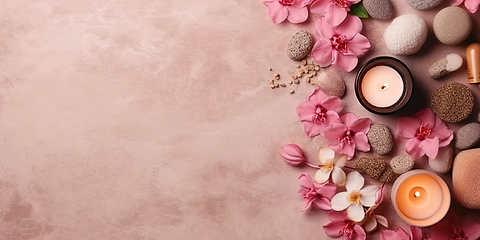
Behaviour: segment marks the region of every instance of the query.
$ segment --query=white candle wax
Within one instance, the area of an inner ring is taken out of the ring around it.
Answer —
[[[376,107],[383,108],[389,107],[395,104],[402,97],[404,90],[404,83],[400,74],[394,69],[388,66],[376,66],[367,71],[363,78],[361,85],[361,89],[364,97],[370,104]]]

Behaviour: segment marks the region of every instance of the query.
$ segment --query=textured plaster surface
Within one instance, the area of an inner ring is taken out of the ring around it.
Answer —
[[[98,1],[84,0],[55,1],[0,0],[0,240],[70,240],[233,239],[327,239],[321,227],[329,221],[324,211],[302,213],[297,178],[303,172],[314,174],[314,169],[289,167],[278,154],[282,144],[295,143],[301,145],[310,161],[315,163],[318,148],[327,144],[321,136],[310,140],[305,134],[294,109],[314,87],[303,82],[295,87],[295,95],[287,92],[292,88],[271,90],[267,85],[274,73],[280,73],[284,83],[297,64],[288,59],[285,52],[289,37],[302,28],[314,33],[313,20],[301,25],[271,23],[265,6],[258,0],[178,0]],[[345,110],[387,125],[394,131],[394,119],[399,116],[412,114],[426,106],[431,93],[442,84],[452,81],[466,83],[466,67],[438,81],[428,78],[428,66],[453,51],[465,57],[464,48],[474,37],[457,46],[446,46],[436,41],[432,31],[432,20],[440,8],[423,12],[412,9],[402,1],[394,0],[395,15],[411,12],[421,15],[429,25],[429,36],[423,50],[412,56],[399,57],[412,69],[415,80],[415,96],[405,110],[395,115],[385,116],[373,115],[360,106],[354,95],[354,76],[359,67],[345,76],[347,92],[344,98]],[[363,33],[372,41],[372,50],[359,61],[359,66],[372,57],[389,54],[381,36],[390,21],[365,20]],[[388,184],[386,200],[377,212],[390,218],[391,229],[407,225],[397,218],[390,201]],[[478,117],[480,90],[476,85],[468,85],[475,95],[476,106],[472,117],[462,123],[448,125],[455,130]],[[386,159],[405,152],[399,139],[394,150]],[[424,158],[416,163],[416,168],[426,167]],[[448,181],[451,172],[441,176]],[[378,240],[378,232],[369,236]]]

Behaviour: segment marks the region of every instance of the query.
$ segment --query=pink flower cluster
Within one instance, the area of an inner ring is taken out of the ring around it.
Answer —
[[[371,119],[358,119],[353,113],[346,113],[341,116],[338,115],[343,109],[343,104],[341,99],[335,96],[329,96],[319,89],[315,89],[312,93],[308,95],[306,101],[301,103],[296,110],[299,120],[304,123],[304,128],[305,132],[309,137],[313,137],[317,135],[321,135],[329,141],[329,146],[338,154],[344,154],[348,156],[348,160],[352,158],[356,149],[367,152],[371,149],[366,135],[370,129]]]
[[[320,17],[315,25],[316,33],[318,40],[312,50],[312,56],[317,63],[322,67],[327,67],[331,65],[336,65],[348,72],[352,71],[357,65],[358,61],[358,57],[364,56],[371,46],[367,38],[360,33],[363,27],[361,20],[357,16],[349,15],[350,7],[353,4],[357,4],[361,0],[265,0],[264,3],[268,8],[270,17],[274,23],[280,23],[287,20],[293,23],[302,23],[308,19],[308,8],[310,5],[310,11]]]

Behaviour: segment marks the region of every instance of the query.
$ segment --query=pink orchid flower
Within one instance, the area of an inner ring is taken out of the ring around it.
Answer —
[[[302,196],[305,200],[304,204],[301,211],[305,211],[313,205],[320,209],[325,210],[331,210],[331,200],[334,195],[336,191],[336,185],[327,182],[322,184],[315,183],[309,175],[305,173],[302,173],[299,178],[301,187],[299,191],[300,196]]]
[[[347,16],[351,5],[359,2],[362,0],[317,0],[310,5],[310,11],[322,17],[325,17],[328,22],[333,24],[333,26],[337,26],[343,22]]]
[[[340,123],[341,121],[338,113],[343,110],[343,104],[341,99],[335,96],[330,96],[326,95],[323,91],[319,89],[315,89],[312,93],[307,96],[306,102],[302,102],[297,108],[296,111],[300,121],[304,123],[304,128],[305,132],[309,137],[313,137],[317,135],[322,134],[323,136],[324,129],[328,126],[333,123]]]
[[[407,234],[403,229],[399,227],[394,231],[390,230],[386,230],[382,231],[380,236],[381,240],[427,240],[425,237],[424,239],[422,232],[420,228],[414,226],[410,226],[410,235]],[[432,240],[432,238],[429,238],[428,240]]]
[[[301,23],[307,20],[308,16],[308,11],[307,7],[310,3],[311,0],[267,0],[263,2],[268,8],[270,18],[271,18],[274,23],[280,23],[287,19],[292,23]]]
[[[342,237],[342,239],[347,240],[366,240],[366,234],[363,228],[352,221],[352,220],[348,219],[347,212],[343,211],[338,212],[336,211],[329,211],[328,215],[331,222],[324,226],[323,225],[323,229],[327,236],[334,238],[338,238]]]
[[[388,228],[388,219],[385,217],[381,215],[377,215],[376,216],[375,211],[383,201],[383,191],[384,185],[382,185],[379,189],[376,194],[377,195],[377,199],[374,206],[371,207],[366,211],[363,225],[367,233],[369,233],[375,231],[378,225],[379,224],[387,228]]]
[[[451,211],[443,220],[432,227],[432,235],[435,240],[448,240],[452,239],[471,240],[475,240],[480,238],[480,224],[470,215],[465,217],[459,218],[457,214]]]
[[[320,18],[315,24],[316,33],[318,37],[318,40],[315,44],[312,50],[312,56],[317,64],[318,64],[322,67],[326,67],[330,65],[337,65],[347,72],[351,72],[358,64],[358,57],[364,56],[371,46],[367,38],[360,33],[363,27],[361,20],[356,16],[348,15],[342,23],[337,26],[333,26],[326,21],[325,17]]]
[[[465,6],[471,13],[476,13],[480,4],[480,0],[457,0],[451,5],[455,6],[459,6],[463,1]]]
[[[362,119],[358,119],[353,113],[346,113],[340,117],[343,123],[334,123],[328,127],[324,131],[324,137],[330,142],[329,146],[338,154],[343,154],[347,155],[349,160],[352,158],[355,152],[355,149],[366,152],[370,151],[370,146],[366,134],[370,129],[371,120],[366,118]]]
[[[434,114],[430,108],[425,108],[413,116],[412,118],[408,117],[399,117],[396,123],[397,134],[410,140],[406,141],[406,151],[415,161],[426,154],[430,159],[435,159],[438,153],[439,147],[444,147],[450,144],[450,143],[453,138],[453,131],[448,129],[448,127],[437,117]]]

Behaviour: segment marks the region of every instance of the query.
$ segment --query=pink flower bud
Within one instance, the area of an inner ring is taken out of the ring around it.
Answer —
[[[299,165],[306,161],[303,155],[303,152],[299,146],[295,144],[287,144],[282,147],[282,150],[281,155],[289,164],[294,166]]]

